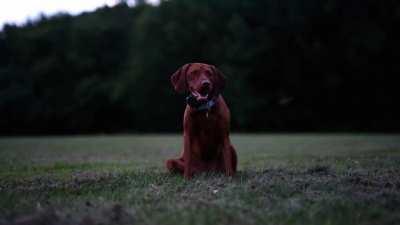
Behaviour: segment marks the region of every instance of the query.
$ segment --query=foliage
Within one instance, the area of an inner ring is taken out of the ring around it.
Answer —
[[[228,76],[228,86],[224,93],[232,112],[232,126],[234,130],[245,131],[330,131],[334,130],[369,131],[398,131],[400,127],[396,95],[397,87],[394,77],[400,73],[398,36],[396,30],[400,25],[399,3],[395,1],[355,0],[320,1],[312,0],[305,2],[294,0],[215,1],[171,0],[152,7],[144,2],[130,7],[123,1],[115,7],[103,7],[94,12],[73,16],[62,14],[28,23],[21,27],[6,25],[0,34],[0,134],[42,133],[66,133],[144,131],[158,132],[177,131],[181,129],[180,119],[183,111],[183,96],[176,96],[169,83],[169,76],[183,63],[199,61],[217,65]]]

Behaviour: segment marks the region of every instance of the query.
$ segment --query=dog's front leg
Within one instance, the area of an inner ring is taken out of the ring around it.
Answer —
[[[191,153],[191,146],[192,142],[191,140],[191,136],[188,131],[185,131],[184,134],[184,150],[183,154],[184,162],[184,176],[186,179],[190,179],[192,176],[192,166],[191,162],[192,158]]]
[[[236,165],[233,164],[236,163],[234,157],[234,151],[233,147],[230,142],[229,137],[225,137],[227,138],[224,138],[223,147],[223,152],[224,168],[225,174],[228,176],[233,176],[236,170]]]

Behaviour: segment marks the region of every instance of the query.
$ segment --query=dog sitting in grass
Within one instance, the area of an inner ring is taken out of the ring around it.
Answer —
[[[227,176],[231,176],[236,173],[237,165],[237,157],[236,152],[230,141],[229,135],[230,123],[230,111],[221,94],[225,85],[225,77],[215,66],[201,63],[188,63],[179,68],[171,77],[171,82],[175,90],[179,93],[188,93],[186,100],[187,105],[185,109],[183,123],[183,149],[181,155],[178,159],[170,159],[166,161],[166,167],[170,172],[183,174],[185,178],[190,179],[194,174],[207,171],[224,172]]]

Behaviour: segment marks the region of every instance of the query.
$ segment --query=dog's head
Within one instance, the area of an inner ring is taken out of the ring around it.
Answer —
[[[171,77],[171,82],[174,88],[177,92],[182,93],[187,91],[191,93],[198,101],[206,100],[218,95],[223,89],[225,85],[225,77],[215,66],[201,63],[188,63],[183,66],[176,71]]]

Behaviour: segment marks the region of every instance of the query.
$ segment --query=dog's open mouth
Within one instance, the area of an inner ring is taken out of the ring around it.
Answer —
[[[195,97],[197,101],[204,101],[208,100],[208,92],[204,93],[204,91],[202,94],[196,91],[193,91],[191,92],[194,97]]]
[[[207,101],[209,96],[210,90],[210,86],[208,83],[207,85],[203,85],[199,90],[194,90],[191,92],[194,97],[195,97],[197,101]]]

